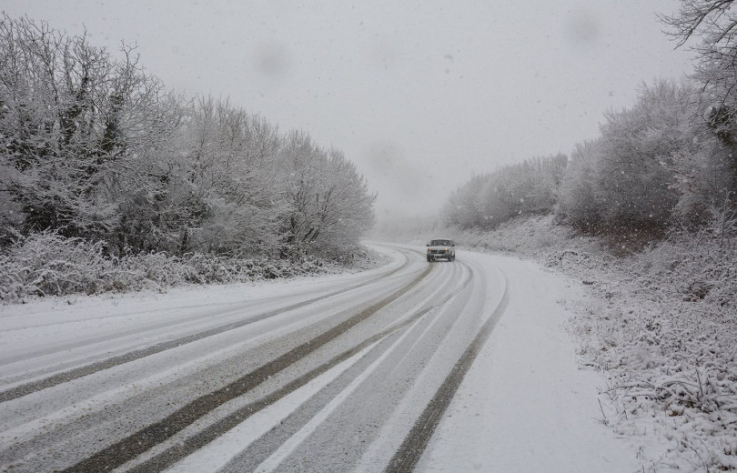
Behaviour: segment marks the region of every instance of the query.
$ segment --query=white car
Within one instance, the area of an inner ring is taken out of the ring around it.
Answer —
[[[451,262],[455,260],[455,244],[453,240],[447,239],[434,239],[427,245],[427,262],[433,262],[442,259]]]

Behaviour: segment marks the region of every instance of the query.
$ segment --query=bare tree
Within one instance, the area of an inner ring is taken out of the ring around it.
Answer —
[[[284,198],[289,209],[283,219],[284,251],[307,249],[313,243],[336,248],[345,247],[357,243],[358,239],[373,223],[373,206],[376,196],[370,193],[365,179],[340,151],[333,149],[327,151],[313,144],[308,134],[295,130],[287,136],[280,160],[281,178]]]
[[[9,171],[2,174],[2,187],[21,208],[24,215],[23,227],[26,231],[55,230],[69,236],[101,235],[111,232],[118,218],[115,200],[120,174],[128,168],[128,161],[138,155],[142,144],[149,145],[169,122],[161,119],[167,108],[159,106],[165,100],[162,85],[154,78],[143,73],[131,48],[122,47],[122,60],[113,60],[104,49],[91,46],[84,36],[70,36],[51,29],[45,22],[37,23],[26,18],[14,20],[4,15],[0,20],[0,136],[0,166]]]
[[[707,88],[713,92],[714,98],[729,106],[733,105],[733,92],[737,79],[737,28],[737,14],[731,10],[733,0],[681,0],[681,7],[676,15],[660,17],[664,22],[672,27],[670,33],[678,42],[678,46],[682,46],[696,36],[701,40],[690,48],[698,54],[698,60],[695,77],[704,83]]]
[[[708,93],[704,114],[710,127],[733,157],[729,165],[733,182],[731,191],[737,188],[737,117],[737,13],[732,8],[733,0],[681,0],[681,7],[676,15],[662,17],[663,21],[672,27],[671,33],[678,41],[680,47],[696,36],[700,41],[691,47],[698,55],[694,77],[703,84],[704,90]]]
[[[181,252],[190,249],[221,252],[256,252],[269,251],[277,246],[279,217],[283,211],[277,187],[277,156],[283,140],[277,128],[261,118],[229,104],[227,100],[217,101],[209,97],[202,97],[194,101],[189,110],[187,124],[183,127],[180,139],[182,166],[185,170],[183,186],[186,191],[184,209],[189,221],[181,229]]]

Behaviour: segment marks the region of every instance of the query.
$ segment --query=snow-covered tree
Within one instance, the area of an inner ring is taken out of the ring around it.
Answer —
[[[481,211],[483,220],[489,225],[493,226],[519,215],[538,214],[552,212],[556,203],[556,196],[565,168],[567,159],[565,155],[561,154],[545,158],[534,158],[519,164],[502,167],[490,175],[478,195],[478,206]]]
[[[667,81],[661,81],[643,89],[634,107],[625,110],[606,113],[598,143],[599,147],[595,193],[599,213],[607,225],[627,228],[646,227],[668,227],[679,198],[678,192],[674,186],[673,158],[676,153],[694,153],[698,147],[695,122],[697,118],[694,91],[689,85],[677,85]]]
[[[572,153],[558,192],[558,214],[570,224],[584,230],[590,229],[598,225],[602,218],[600,205],[596,198],[597,169],[600,159],[598,141],[587,141],[576,145]]]
[[[733,0],[681,0],[681,6],[677,14],[662,19],[673,28],[670,33],[677,38],[679,47],[691,41],[691,48],[697,55],[697,62],[693,77],[702,84],[705,92],[704,107],[701,112],[706,116],[709,125],[721,141],[722,147],[729,150],[719,158],[728,168],[721,170],[730,174],[730,192],[737,191],[737,15],[733,8]]]
[[[558,189],[564,173],[567,159],[564,154],[543,158],[534,158],[515,165],[504,166],[489,174],[472,177],[467,183],[451,194],[444,208],[443,216],[445,223],[463,228],[475,227],[484,228],[492,228],[514,216],[546,213],[554,211]]]
[[[119,254],[164,251],[175,254],[198,252],[238,255],[269,254],[314,242],[333,247],[351,246],[372,223],[374,196],[369,193],[365,180],[339,150],[319,148],[304,131],[283,136],[275,125],[224,100],[201,97],[190,101],[167,92],[157,79],[143,72],[132,50],[124,46],[116,57],[89,44],[85,36],[71,36],[25,18],[15,20],[3,15],[0,21],[0,193],[0,223],[4,224],[0,240],[6,246],[16,235],[51,231],[63,236],[105,242],[105,252]]]
[[[570,223],[582,229],[615,230],[622,232],[639,229],[662,231],[678,221],[689,225],[704,223],[714,202],[723,202],[734,185],[730,165],[733,151],[710,123],[711,114],[703,111],[704,95],[689,84],[677,85],[667,81],[660,81],[642,91],[636,104],[628,109],[607,113],[598,139],[578,146],[572,155],[559,196],[559,213]]]
[[[490,175],[487,174],[483,175],[474,175],[468,182],[452,192],[442,210],[443,219],[447,224],[457,226],[461,228],[469,228],[482,225],[484,221],[479,206],[478,198],[482,189],[486,182],[490,179]]]
[[[311,244],[334,246],[344,246],[356,242],[361,234],[373,224],[373,204],[376,196],[369,192],[367,182],[350,161],[346,160],[342,153],[333,149],[327,151],[315,145],[306,133],[295,130],[287,136],[280,157],[282,190],[288,210],[282,218],[282,229],[286,249],[303,249]]]
[[[166,99],[161,83],[143,72],[130,48],[123,47],[120,60],[113,60],[104,49],[90,45],[85,36],[70,36],[25,18],[14,20],[5,15],[0,18],[0,160],[2,188],[22,210],[22,229],[26,231],[56,230],[67,236],[87,236],[108,234],[116,224],[117,214],[115,200],[121,173],[127,172],[140,147],[159,140],[157,135],[167,132],[169,121],[161,121],[165,109],[160,106]]]
[[[283,211],[276,186],[279,148],[282,140],[277,128],[261,118],[223,101],[203,97],[194,101],[187,114],[187,122],[182,128],[179,140],[181,161],[180,166],[183,171],[180,200],[182,211],[187,215],[187,223],[179,229],[181,251],[191,250],[237,253],[258,253],[271,250],[278,245],[278,218]]]

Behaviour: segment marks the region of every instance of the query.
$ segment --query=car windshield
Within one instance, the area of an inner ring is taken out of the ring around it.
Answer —
[[[451,241],[449,240],[432,240],[431,242],[431,246],[451,246]]]

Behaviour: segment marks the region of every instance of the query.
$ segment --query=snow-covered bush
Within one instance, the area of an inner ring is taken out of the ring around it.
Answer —
[[[660,239],[672,228],[686,226],[692,231],[708,221],[709,207],[726,200],[734,204],[737,191],[737,135],[725,129],[722,122],[732,120],[734,115],[718,106],[707,108],[708,97],[688,83],[677,84],[662,80],[642,89],[633,107],[607,113],[598,138],[577,145],[568,160],[562,155],[526,161],[516,165],[502,167],[489,174],[475,176],[449,196],[443,211],[443,223],[463,229],[493,229],[502,223],[517,216],[554,212],[562,220],[580,231],[606,236],[612,246],[638,250],[652,239]]]
[[[69,239],[50,232],[41,232],[16,243],[0,256],[0,302],[18,302],[33,296],[58,296],[72,294],[91,294],[135,291],[144,289],[162,291],[169,287],[184,284],[205,284],[255,281],[343,271],[347,269],[365,269],[383,261],[362,247],[343,249],[344,253],[334,253],[332,258],[303,255],[302,259],[235,258],[197,253],[180,256],[173,256],[160,252],[117,257],[108,255],[102,242],[91,243],[78,238]]]
[[[171,101],[159,80],[143,72],[131,47],[122,47],[119,60],[112,58],[106,49],[91,45],[84,36],[72,36],[26,18],[13,19],[4,14],[0,18],[0,154],[0,182],[2,189],[20,209],[23,217],[15,222],[25,231],[57,230],[68,236],[87,236],[108,233],[117,220],[115,198],[120,192],[120,176],[130,170],[143,148],[159,142],[171,127],[171,117],[167,115]],[[139,181],[135,188],[147,187]]]
[[[727,137],[715,121],[719,121],[720,107],[711,107],[706,114],[705,126],[701,127],[696,138],[699,144],[698,148],[679,150],[673,154],[672,168],[675,179],[673,187],[679,194],[679,200],[675,208],[675,213],[680,223],[692,229],[708,224],[712,208],[729,201],[735,202],[734,198],[737,192],[737,143],[731,137]]]
[[[693,466],[692,471],[723,471],[737,468],[737,451],[733,448],[737,427],[737,275],[737,219],[727,209],[722,209],[698,232],[673,232],[665,239],[641,253],[624,258],[613,258],[599,252],[590,253],[562,250],[544,255],[547,265],[575,275],[591,289],[596,297],[579,310],[572,326],[580,338],[580,354],[587,365],[596,367],[608,376],[609,384],[604,390],[617,408],[618,415],[612,424],[615,430],[622,432],[650,432],[670,442],[665,455],[653,454],[648,458],[649,471],[671,471],[665,467],[674,459],[684,459]]]
[[[485,220],[481,211],[478,198],[487,181],[490,179],[490,175],[475,175],[461,187],[451,193],[442,210],[443,222],[447,225],[457,226],[461,228],[470,228],[477,227],[484,224]]]
[[[295,246],[304,249],[329,247],[334,248],[344,247],[348,249],[354,246],[362,235],[370,228],[374,221],[373,206],[376,196],[369,192],[366,180],[338,149],[325,150],[315,145],[307,134],[300,132],[292,132],[286,138],[279,155],[281,183],[279,190],[284,199],[285,210],[280,217],[282,240],[288,246]]]
[[[0,247],[11,244],[16,233],[24,235],[48,231],[93,242],[102,241],[106,254],[122,256],[163,252],[174,254],[204,253],[246,258],[272,257],[293,247],[312,242],[350,250],[372,223],[375,196],[370,193],[365,179],[339,150],[320,148],[305,132],[281,133],[277,126],[224,100],[201,97],[192,100],[169,93],[158,79],[142,70],[132,48],[124,47],[116,54],[91,44],[86,36],[74,36],[27,18],[13,19],[0,14],[0,226]]]
[[[556,203],[556,196],[566,165],[567,159],[565,155],[560,154],[549,158],[536,158],[525,161],[521,164],[504,167],[489,175],[477,197],[479,209],[488,226],[493,227],[503,222],[520,215],[526,215],[548,213],[552,212]]]
[[[126,281],[117,281],[113,274],[114,262],[103,257],[103,246],[101,242],[90,244],[80,239],[67,239],[51,233],[39,233],[20,244],[14,245],[9,252],[0,256],[0,298],[5,301],[11,301],[25,297],[30,294],[41,295],[59,295],[71,293],[93,293],[116,289],[125,285]]]

